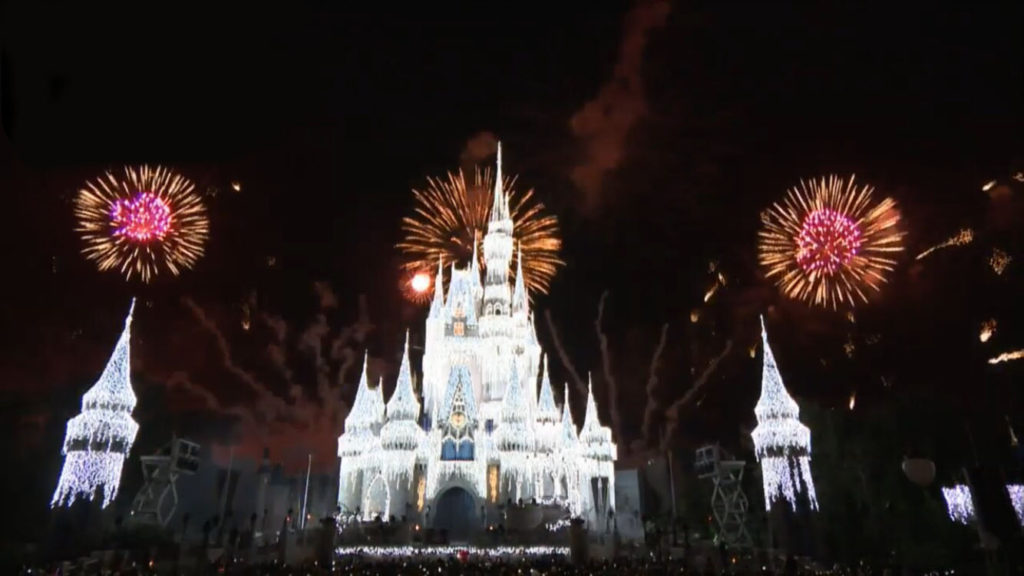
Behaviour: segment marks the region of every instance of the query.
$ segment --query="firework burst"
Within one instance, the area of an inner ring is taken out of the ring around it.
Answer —
[[[137,277],[146,283],[164,270],[176,276],[183,270],[191,268],[202,255],[209,231],[206,209],[191,181],[165,168],[143,166],[138,168],[126,167],[123,178],[117,178],[110,172],[84,186],[78,193],[75,203],[75,214],[78,221],[77,229],[86,244],[82,253],[102,271],[115,269],[130,280]]]
[[[895,202],[889,198],[874,203],[870,186],[856,187],[852,176],[848,182],[834,175],[791,188],[782,203],[776,203],[762,214],[762,228],[759,234],[759,262],[785,295],[815,306],[839,307],[868,301],[869,290],[877,291],[895,265],[895,255],[903,250],[902,235],[898,226],[900,218]]]
[[[404,239],[396,245],[405,257],[401,268],[408,273],[433,269],[440,258],[463,265],[472,259],[475,248],[486,233],[492,199],[493,177],[491,171],[477,168],[471,180],[462,171],[450,172],[443,178],[428,178],[425,189],[413,191],[415,207],[413,216],[403,218],[402,227]],[[516,177],[504,178],[503,185],[508,197],[515,238],[522,252],[525,285],[531,293],[546,293],[555,274],[564,263],[559,256],[561,245],[557,217],[545,213],[543,204],[535,200],[532,188],[520,193],[515,190]],[[481,266],[485,265],[482,259],[482,250],[477,250]]]

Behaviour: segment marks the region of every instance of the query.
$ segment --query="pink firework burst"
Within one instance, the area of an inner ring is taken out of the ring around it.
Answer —
[[[797,263],[808,273],[818,272],[831,275],[847,265],[857,256],[862,244],[862,234],[855,222],[844,214],[828,208],[822,208],[812,212],[805,217],[797,238]]]
[[[167,203],[157,195],[151,192],[143,192],[130,199],[118,199],[114,204],[111,211],[111,218],[114,229],[112,234],[126,237],[132,241],[142,243],[163,239],[171,228],[172,219],[171,210]]]

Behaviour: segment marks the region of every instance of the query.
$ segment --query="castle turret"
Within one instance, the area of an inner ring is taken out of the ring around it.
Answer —
[[[409,356],[409,336],[407,331],[402,360],[395,390],[386,407],[386,422],[381,431],[381,441],[382,449],[381,458],[383,475],[390,488],[392,496],[391,510],[403,510],[410,501],[411,492],[418,452],[423,442],[424,434],[417,421],[420,413],[420,404],[413,391]]]
[[[511,294],[508,283],[508,273],[513,253],[513,222],[509,214],[508,201],[503,185],[501,147],[499,142],[498,148],[496,173],[493,194],[493,201],[487,231],[483,241],[486,266],[484,286],[484,316],[509,316],[511,309]]]
[[[589,511],[595,521],[603,518],[608,509],[614,510],[614,462],[617,456],[617,451],[609,428],[601,425],[598,416],[596,404],[594,399],[592,381],[588,385],[588,394],[585,420],[580,433],[580,451],[581,459],[579,471],[579,478],[583,508]]]
[[[529,307],[522,266],[522,248],[520,243],[517,252],[517,269],[514,289],[512,297],[512,312],[524,325],[528,322],[529,314]]]
[[[537,408],[535,412],[537,432],[537,448],[539,452],[550,453],[554,451],[558,445],[560,426],[559,428],[560,414],[554,399],[547,367],[546,357],[542,357],[542,376],[541,385]]]
[[[502,485],[507,496],[516,500],[530,496],[534,490],[535,476],[534,453],[536,442],[533,417],[529,401],[513,361],[511,368],[511,374],[501,406],[500,420],[496,432],[496,446],[500,454]]]
[[[70,505],[78,498],[94,499],[102,490],[101,508],[112,502],[118,492],[123,464],[134,442],[139,426],[130,416],[137,402],[130,380],[130,329],[135,302],[133,298],[120,338],[99,379],[83,396],[81,413],[68,421],[62,451],[65,455],[64,465],[51,503],[52,507]]]

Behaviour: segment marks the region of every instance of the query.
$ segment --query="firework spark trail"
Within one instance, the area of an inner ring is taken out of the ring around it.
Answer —
[[[549,310],[545,310],[545,317],[552,337],[552,341],[563,365],[570,375],[577,390],[577,396],[581,398],[586,398],[589,393],[588,387],[586,383],[580,376],[563,346],[558,332],[556,328]]]
[[[992,254],[989,260],[989,264],[992,270],[998,275],[1002,275],[1005,270],[1012,260],[1012,256],[998,248],[993,248]]]
[[[720,363],[731,351],[733,344],[733,340],[728,340],[721,353],[710,361],[705,369],[684,396],[672,404],[666,412],[666,428],[662,440],[661,449],[667,449],[670,441],[679,425],[679,415],[683,407],[691,401],[696,395],[708,382]]]
[[[440,257],[447,263],[463,264],[471,261],[475,245],[481,266],[485,265],[479,243],[487,231],[492,202],[494,177],[490,170],[476,169],[472,183],[462,171],[449,172],[445,178],[428,178],[426,188],[413,191],[414,216],[403,217],[401,227],[405,237],[396,245],[405,259],[401,266],[406,273],[433,272]],[[554,276],[564,263],[560,258],[561,242],[557,217],[545,213],[545,204],[534,200],[533,188],[520,193],[515,190],[516,180],[516,176],[503,178],[503,187],[508,198],[515,239],[522,251],[526,286],[531,293],[546,293]],[[517,263],[512,258],[510,267]]]
[[[997,364],[1005,362],[1024,358],[1024,349],[1020,349],[1015,351],[1003,353],[988,360],[988,364]]]
[[[214,338],[220,358],[222,366],[257,395],[258,401],[257,406],[264,419],[271,420],[290,413],[290,406],[274,394],[253,375],[235,364],[226,339],[214,321],[190,297],[184,297],[182,301],[202,327]]]
[[[594,324],[601,351],[603,373],[607,384],[607,394],[613,427],[615,431],[616,441],[621,445],[625,445],[622,430],[621,414],[619,408],[618,386],[613,374],[611,363],[611,356],[607,337],[602,330],[602,326],[605,306],[609,291],[605,290],[599,300],[597,316]]]
[[[662,355],[666,346],[669,324],[665,323],[662,327],[658,343],[654,350],[649,367],[648,378],[645,389],[646,393],[646,401],[642,426],[642,435],[645,443],[651,442],[654,426],[654,419],[657,413],[658,404],[655,395],[659,381],[657,371],[660,364]]]
[[[974,239],[974,233],[972,229],[967,228],[961,230],[958,234],[924,251],[916,256],[915,260],[921,260],[935,251],[949,247],[962,246],[972,243]]]
[[[249,410],[241,406],[224,407],[212,392],[205,388],[192,382],[187,372],[179,371],[174,373],[166,381],[166,386],[170,389],[180,389],[202,400],[206,408],[218,414],[233,416],[237,417],[246,424],[255,426],[256,420]]]
[[[997,328],[997,322],[995,318],[982,322],[981,329],[979,335],[979,340],[983,343],[988,341],[994,334]]]
[[[78,221],[76,229],[81,235],[85,245],[82,251],[86,258],[95,262],[100,271],[117,270],[129,280],[136,276],[147,283],[164,269],[174,275],[194,266],[203,253],[210,232],[206,208],[191,181],[165,168],[143,166],[138,168],[125,167],[123,179],[115,178],[110,171],[94,181],[88,181],[76,196],[74,213]]]
[[[799,186],[790,189],[781,203],[775,203],[761,214],[762,228],[759,232],[758,259],[768,278],[773,279],[784,295],[816,306],[838,308],[841,303],[852,306],[858,301],[868,302],[868,290],[878,292],[896,263],[895,255],[903,250],[902,242],[903,234],[899,229],[900,214],[893,199],[886,198],[877,203],[872,199],[873,188],[867,185],[857,188],[854,176],[847,180],[834,176],[808,182],[801,180]]]

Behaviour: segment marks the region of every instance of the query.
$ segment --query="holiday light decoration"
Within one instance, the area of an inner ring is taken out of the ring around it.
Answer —
[[[126,167],[122,179],[108,172],[102,177],[86,183],[75,199],[75,214],[78,220],[77,230],[85,242],[84,255],[96,263],[101,271],[115,269],[130,279],[137,276],[146,283],[164,269],[174,275],[192,267],[202,255],[209,231],[206,209],[191,181],[163,167]]]
[[[370,482],[377,478],[387,486],[390,510],[400,510],[408,504],[424,510],[424,523],[429,526],[428,512],[447,491],[456,487],[469,493],[477,507],[495,507],[510,500],[535,500],[564,508],[571,516],[596,520],[614,507],[614,461],[618,455],[609,429],[601,425],[592,393],[587,397],[587,418],[580,433],[572,421],[568,399],[561,408],[557,407],[536,331],[527,290],[527,248],[515,249],[515,229],[507,193],[499,186],[495,191],[483,243],[483,269],[475,256],[462,269],[451,263],[447,292],[442,281],[435,281],[425,328],[421,399],[412,394],[410,358],[404,353],[395,391],[385,408],[367,388],[365,371],[339,442],[340,469],[339,506],[347,510],[381,508],[385,499],[379,486],[370,494]],[[446,261],[438,257],[436,279],[444,276]]]
[[[818,510],[818,505],[810,465],[811,449],[809,429],[799,421],[799,407],[785,388],[769,343],[763,317],[761,317],[763,363],[761,395],[754,410],[759,423],[751,434],[755,447],[755,456],[761,464],[766,507],[769,511],[773,502],[784,497],[795,511],[799,494],[805,493],[811,509]]]
[[[519,193],[515,191],[516,177],[502,178],[501,148],[499,143],[496,176],[477,168],[471,178],[461,171],[448,173],[445,178],[427,178],[427,188],[413,191],[414,215],[402,219],[404,239],[396,245],[406,259],[401,268],[412,273],[430,269],[440,256],[450,262],[468,263],[475,254],[480,238],[487,229],[495,197],[491,189],[503,190],[504,206],[517,232],[516,237],[524,254],[526,287],[533,293],[546,293],[554,276],[564,264],[560,257],[561,241],[557,217],[546,213],[544,205],[534,200],[534,189]]]
[[[481,557],[491,559],[551,556],[567,556],[569,552],[569,547],[537,546],[527,546],[519,547],[505,546],[482,548],[471,546],[426,546],[420,547],[406,546],[384,547],[361,546],[339,547],[335,550],[339,556],[352,556],[378,558],[408,558],[425,557],[448,558],[456,556],[463,552],[472,557]]]
[[[68,421],[62,452],[66,457],[50,507],[69,506],[81,497],[92,501],[102,490],[101,507],[105,508],[117,496],[123,464],[130,451],[139,427],[130,416],[137,402],[130,380],[130,327],[135,303],[133,299],[122,333],[106,366],[99,379],[83,396],[81,413]]]
[[[947,508],[947,513],[952,521],[965,525],[975,521],[975,513],[973,499],[971,491],[967,485],[960,484],[950,487],[943,487],[942,492]],[[1019,523],[1024,527],[1024,485],[1018,484],[1007,484],[1006,489]]]
[[[1012,260],[1012,256],[1002,250],[994,247],[992,253],[989,259],[989,264],[991,268],[996,275],[1002,275],[1005,270]]]
[[[974,230],[967,228],[961,230],[954,236],[938,244],[927,249],[916,256],[915,260],[921,260],[935,251],[950,247],[967,245],[973,242],[974,238]]]
[[[853,176],[848,181],[835,176],[808,182],[801,181],[799,186],[789,190],[783,202],[774,204],[762,214],[762,228],[759,234],[759,260],[769,278],[773,279],[785,295],[818,306],[837,308],[840,304],[853,305],[858,301],[867,302],[869,290],[877,291],[895,265],[895,256],[902,251],[902,233],[899,229],[900,216],[894,200],[887,198],[875,204],[871,186],[856,187]]]

